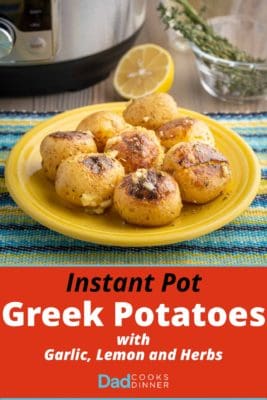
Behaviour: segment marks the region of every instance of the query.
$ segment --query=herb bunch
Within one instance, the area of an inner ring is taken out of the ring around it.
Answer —
[[[253,57],[232,44],[225,38],[218,35],[203,17],[193,7],[188,0],[172,0],[173,6],[167,7],[160,3],[158,7],[161,19],[166,27],[180,32],[183,36],[187,40],[205,53],[226,60],[249,63],[264,63],[266,60]],[[253,68],[250,69],[219,64],[214,67],[210,61],[206,60],[204,62],[207,67],[211,68],[217,77],[217,81],[215,83],[215,87],[220,94],[227,95],[229,94],[235,97],[242,97],[259,95],[264,93],[267,89],[267,70],[260,71]]]

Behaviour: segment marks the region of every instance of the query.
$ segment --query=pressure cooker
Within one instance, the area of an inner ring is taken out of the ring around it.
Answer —
[[[145,20],[146,6],[146,0],[0,0],[0,95],[29,95],[81,89],[106,78],[126,50],[132,46]]]

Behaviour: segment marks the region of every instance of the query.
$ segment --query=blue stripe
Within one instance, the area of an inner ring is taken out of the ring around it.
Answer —
[[[56,111],[44,112],[40,112],[36,113],[31,111],[0,111],[0,118],[3,119],[7,118],[9,119],[11,118],[15,120],[17,119],[21,120],[22,119],[41,119],[48,118],[55,115],[63,111],[54,112]]]
[[[242,216],[235,220],[238,224],[232,223],[223,227],[208,235],[199,238],[187,243],[199,246],[207,246],[211,248],[217,248],[226,247],[230,248],[229,243],[235,243],[236,246],[242,247],[246,246],[254,248],[258,246],[267,248],[266,224],[264,223],[264,219],[261,220],[263,223],[255,225],[250,225],[242,224]],[[18,227],[16,223],[16,217],[12,216],[10,221],[10,225],[13,229],[6,225],[6,229],[3,230],[1,236],[2,240],[10,244],[19,246],[25,244],[21,240],[21,236],[19,233],[25,228],[29,240],[33,240],[34,244],[39,247],[55,246],[57,243],[58,247],[62,244],[72,247],[73,244],[80,243],[74,239],[68,238],[58,234],[40,225],[28,217],[24,216],[24,223]]]
[[[171,251],[174,252],[186,251],[192,254],[201,252],[205,252],[207,254],[247,254],[266,254],[266,244],[254,246],[251,242],[248,246],[235,246],[237,245],[229,246],[212,247],[209,245],[199,246],[195,244],[190,245],[189,242],[184,242],[177,245],[148,248],[144,252],[152,254],[158,250],[162,253]],[[26,253],[37,252],[42,253],[46,253],[48,252],[56,254],[63,252],[67,254],[71,253],[91,250],[109,253],[111,250],[110,246],[89,245],[86,243],[80,246],[78,242],[75,242],[71,247],[67,245],[52,244],[44,246],[38,246],[32,243],[20,245],[19,247],[12,244],[3,243],[3,245],[0,244],[0,248],[2,248],[2,253],[5,254],[11,253],[16,254],[20,251]],[[140,248],[126,248],[116,247],[116,252],[121,253],[137,252],[141,252]]]
[[[3,145],[5,146],[0,146],[0,151],[7,151],[11,150],[12,146],[10,144],[9,146]]]
[[[37,231],[43,231],[48,229],[40,224],[36,224],[33,219],[32,221],[34,225],[26,223],[22,224],[10,223],[12,222],[5,223],[1,222],[1,230],[4,235],[6,231],[8,233],[11,231],[16,231],[14,230],[20,231],[24,230]],[[260,231],[258,232],[263,231],[263,232],[267,231],[267,225],[254,225],[256,226],[244,224],[233,225],[229,224],[221,229],[227,232],[253,231],[253,232]]]
[[[247,140],[252,139],[256,139],[261,138],[259,139],[266,138],[267,138],[267,132],[266,134],[264,133],[256,133],[258,134],[254,133],[245,133],[241,131],[237,130],[239,129],[234,128],[234,131],[237,132],[241,136]]]
[[[13,201],[13,200],[9,194],[10,193],[5,192],[0,194],[0,202],[2,207],[9,206],[13,206],[17,204]]]
[[[215,119],[234,120],[254,120],[255,118],[259,119],[263,118],[267,119],[267,111],[259,111],[261,112],[241,113],[230,113],[210,112],[205,114]],[[36,112],[28,111],[0,111],[0,115],[1,119],[13,117],[15,120],[16,116],[19,119],[37,118],[37,119],[51,116],[56,115],[64,111],[57,110],[59,111]]]
[[[0,134],[3,135],[3,139],[6,136],[12,135],[17,137],[17,136],[21,135],[27,131],[33,128],[34,125],[30,124],[28,125],[23,125],[11,126],[7,125],[3,126],[0,126]]]
[[[262,119],[267,119],[267,112],[263,111],[259,111],[261,112],[243,113],[224,113],[216,112],[204,113],[207,115],[215,119],[231,120],[254,120],[256,116],[257,120]]]
[[[262,195],[257,195],[253,202],[252,201],[251,207],[255,207],[266,206],[267,208],[267,194],[260,194]]]

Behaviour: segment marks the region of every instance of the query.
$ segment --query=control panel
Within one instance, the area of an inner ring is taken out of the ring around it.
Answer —
[[[53,4],[54,0],[0,0],[0,64],[5,64],[30,62],[47,61],[53,57],[55,50],[53,27],[54,9]]]

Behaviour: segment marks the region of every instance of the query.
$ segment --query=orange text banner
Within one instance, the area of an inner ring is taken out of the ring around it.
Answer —
[[[0,325],[1,333],[1,366],[0,397],[130,397],[267,397],[267,377],[266,370],[267,348],[267,294],[267,268],[248,268],[100,267],[4,268],[0,269],[1,313]]]

